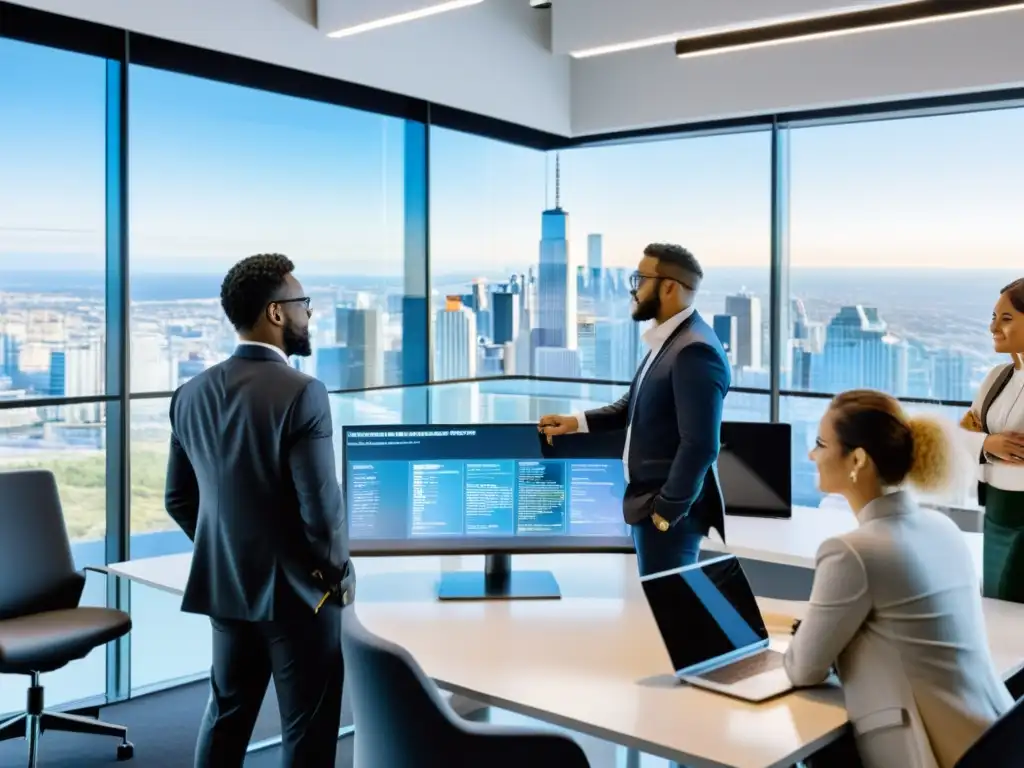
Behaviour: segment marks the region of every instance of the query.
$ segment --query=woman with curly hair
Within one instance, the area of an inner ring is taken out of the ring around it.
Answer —
[[[811,458],[817,466],[820,490],[845,496],[859,523],[851,533],[826,540],[818,550],[812,592],[806,617],[798,626],[785,656],[785,668],[795,686],[821,684],[834,669],[842,684],[857,754],[866,768],[951,768],[963,754],[1013,703],[990,657],[975,564],[962,534],[955,523],[937,511],[922,508],[904,488],[909,484],[925,491],[938,491],[955,479],[958,449],[942,423],[929,417],[908,417],[895,399],[883,393],[864,390],[838,394],[823,417]],[[829,767],[841,764],[831,757]]]

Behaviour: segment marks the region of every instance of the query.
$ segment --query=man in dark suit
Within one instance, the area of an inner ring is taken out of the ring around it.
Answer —
[[[233,356],[189,381],[176,391],[169,406],[172,432],[165,498],[167,511],[194,543],[194,555],[181,610],[210,616],[213,632],[211,695],[197,744],[196,768],[240,768],[271,676],[275,683],[283,730],[283,767],[324,768],[335,765],[343,680],[340,638],[341,607],[353,597],[354,577],[349,560],[345,517],[336,472],[330,405],[325,385],[288,365],[289,355],[310,356],[309,301],[293,274],[293,262],[281,255],[256,255],[239,262],[227,274],[221,288],[221,306],[241,338]]]
[[[539,420],[539,429],[551,439],[576,432],[605,433],[623,430],[625,438],[623,459],[627,484],[623,505],[625,521],[631,525],[641,576],[694,563],[698,559],[701,539],[713,528],[724,538],[724,504],[717,476],[723,402],[732,381],[728,361],[718,337],[694,309],[694,300],[704,273],[692,253],[677,245],[649,244],[632,278],[633,320],[653,322],[642,338],[649,349],[626,395],[612,405],[571,416],[548,415]]]

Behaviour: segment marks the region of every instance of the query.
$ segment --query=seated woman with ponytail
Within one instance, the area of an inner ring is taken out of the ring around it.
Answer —
[[[941,423],[926,417],[907,418],[897,400],[876,391],[853,391],[836,396],[822,420],[812,458],[818,470],[820,491],[844,495],[859,524],[849,533],[825,541],[818,550],[811,599],[805,619],[798,626],[784,660],[791,682],[800,687],[824,682],[833,666],[842,684],[859,760],[868,768],[952,768],[960,757],[1013,703],[990,658],[975,563],[958,527],[941,513],[920,507],[904,487],[909,484],[923,491],[936,491],[953,481],[957,449]]]

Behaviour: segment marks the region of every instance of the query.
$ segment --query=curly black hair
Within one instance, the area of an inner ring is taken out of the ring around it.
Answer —
[[[280,254],[257,254],[241,260],[230,269],[222,282],[221,291],[221,305],[227,317],[237,331],[251,331],[269,303],[279,296],[287,275],[294,271],[294,263],[287,257]]]

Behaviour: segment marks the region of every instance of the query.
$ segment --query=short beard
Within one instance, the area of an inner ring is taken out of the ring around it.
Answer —
[[[290,322],[285,324],[283,331],[283,339],[284,351],[287,356],[309,357],[312,353],[312,348],[308,327],[301,332],[296,331]]]
[[[636,305],[632,310],[632,317],[635,322],[643,322],[656,319],[661,307],[660,296],[654,295],[636,303]]]

